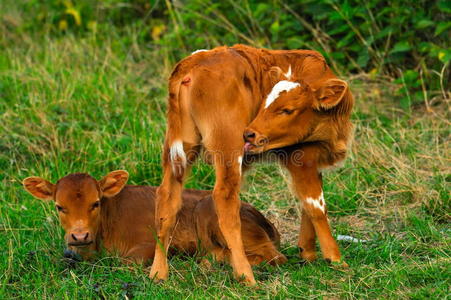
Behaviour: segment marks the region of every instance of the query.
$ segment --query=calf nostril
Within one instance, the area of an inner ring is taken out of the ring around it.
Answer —
[[[256,144],[260,146],[266,144],[268,141],[269,140],[265,137],[261,137],[257,140]]]
[[[89,232],[84,232],[80,233],[72,233],[71,236],[74,242],[80,242],[87,241],[89,236]]]
[[[245,131],[244,134],[244,139],[246,140],[250,139],[255,138],[255,132],[249,131]]]

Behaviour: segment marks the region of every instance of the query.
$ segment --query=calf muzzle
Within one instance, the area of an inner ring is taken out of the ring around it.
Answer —
[[[78,247],[87,246],[93,243],[92,236],[93,235],[88,232],[90,231],[85,231],[81,232],[74,232],[69,234],[68,239],[68,245]]]
[[[261,147],[268,143],[269,141],[267,137],[259,133],[254,130],[247,128],[244,132],[243,136],[245,144],[244,147],[244,152],[251,152],[256,148]]]

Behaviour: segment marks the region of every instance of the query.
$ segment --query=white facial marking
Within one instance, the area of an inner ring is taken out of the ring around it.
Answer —
[[[198,50],[197,50],[191,53],[191,55],[193,55],[200,52],[205,52],[210,50],[204,49],[200,49]]]
[[[265,108],[269,107],[279,96],[281,92],[285,91],[289,91],[301,85],[298,83],[293,82],[285,80],[284,80],[282,81],[281,81],[276,84],[268,95],[266,99]]]
[[[186,156],[183,147],[183,143],[179,140],[175,140],[170,148],[170,160],[173,162],[177,160],[178,159],[180,159],[184,168],[186,165]],[[174,164],[173,167],[174,169]]]
[[[242,167],[242,161],[243,157],[241,156],[239,156],[237,160],[238,160],[239,170],[241,176],[241,172],[242,170],[241,171]]]
[[[287,79],[290,80],[291,78],[292,73],[291,69],[291,65],[290,65],[288,70],[287,73],[284,74]]]
[[[305,201],[309,204],[316,208],[320,209],[324,214],[325,212],[325,203],[323,193],[322,191],[319,197],[320,198],[315,198],[307,197]]]

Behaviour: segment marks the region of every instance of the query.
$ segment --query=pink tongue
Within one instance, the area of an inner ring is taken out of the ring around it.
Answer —
[[[250,144],[252,143],[246,142],[244,145],[244,152],[248,152],[250,149],[252,145]]]

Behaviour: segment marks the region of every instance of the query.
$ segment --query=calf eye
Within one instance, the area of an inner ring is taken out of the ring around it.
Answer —
[[[92,208],[93,210],[99,207],[100,205],[100,201],[96,201],[92,206]]]
[[[282,109],[281,112],[283,114],[289,115],[293,113],[293,110],[285,108],[286,109]]]
[[[58,212],[64,212],[64,208],[58,205],[56,205],[56,210],[57,208]]]

